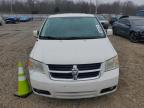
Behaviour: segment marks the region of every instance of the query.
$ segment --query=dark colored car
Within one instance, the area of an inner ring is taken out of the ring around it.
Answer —
[[[0,16],[0,25],[1,27],[4,23],[3,17]]]
[[[119,15],[113,15],[112,17],[111,15],[110,24],[113,25],[113,23],[124,17],[125,17],[127,16]]]
[[[144,10],[140,10],[136,12],[136,16],[140,16],[144,17]]]
[[[15,24],[19,22],[19,18],[18,18],[15,16],[10,16],[5,18],[5,23],[8,24],[10,23]]]
[[[144,18],[140,17],[124,17],[126,18],[122,18],[118,20],[118,21],[114,23],[112,27],[113,31],[113,34],[116,35],[124,36],[130,39],[131,42],[135,42],[144,41]]]

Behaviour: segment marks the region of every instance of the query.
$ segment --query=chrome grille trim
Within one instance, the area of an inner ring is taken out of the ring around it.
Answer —
[[[101,69],[93,69],[95,70],[91,70],[79,71],[79,73],[85,73],[90,72],[101,71]],[[49,70],[49,72],[56,73],[72,73],[72,71],[59,71]]]
[[[52,80],[61,81],[75,81],[73,80],[78,81],[91,80],[98,79],[101,75],[102,67],[102,63],[94,63],[92,64],[85,64],[71,65],[51,65],[50,64],[51,68],[50,69],[48,64],[48,66],[49,70],[48,70],[50,74],[49,75]],[[74,75],[73,77],[73,68],[76,66],[78,70],[78,74],[76,80]],[[81,65],[81,70],[79,70],[79,68]],[[84,66],[88,66],[89,67],[84,67]],[[52,66],[54,67],[52,69]],[[57,67],[55,68],[54,68],[55,66]],[[65,68],[64,66],[65,66],[67,67]],[[87,70],[82,70],[85,69]],[[97,67],[94,67],[95,66]]]
[[[77,69],[78,67],[80,71],[86,70],[90,70],[99,69],[101,65],[101,63],[93,63],[89,64],[72,64],[64,65],[60,64],[62,65],[54,64],[48,64],[50,70],[59,71],[71,71],[71,70],[73,67],[73,65],[77,65]]]

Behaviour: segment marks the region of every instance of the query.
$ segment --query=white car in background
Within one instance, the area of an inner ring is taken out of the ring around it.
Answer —
[[[0,15],[0,25],[1,27],[4,23],[4,21],[2,17]]]
[[[109,21],[102,15],[98,14],[97,17],[103,26],[105,30],[106,29],[107,30],[109,26]]]
[[[34,32],[34,36],[36,36],[37,40],[33,49],[30,55],[29,64],[30,81],[34,93],[38,95],[55,98],[71,99],[82,98],[87,98],[99,96],[110,93],[116,91],[118,85],[119,75],[119,66],[117,53],[113,47],[106,34],[102,26],[98,20],[94,15],[88,14],[59,14],[55,15],[52,15],[48,17],[42,26],[40,30]]]

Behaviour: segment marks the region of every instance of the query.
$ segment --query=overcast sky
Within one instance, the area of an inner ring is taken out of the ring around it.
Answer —
[[[99,3],[111,3],[115,1],[122,1],[120,2],[127,1],[131,1],[139,5],[143,5],[142,4],[144,5],[144,0],[97,0]],[[80,1],[85,1],[89,2],[91,0],[82,0]],[[96,0],[92,0],[94,3]],[[78,0],[74,0],[76,1]]]

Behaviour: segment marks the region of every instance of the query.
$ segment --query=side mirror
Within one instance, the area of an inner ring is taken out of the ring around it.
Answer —
[[[107,36],[112,36],[113,34],[113,30],[111,29],[107,29]]]
[[[33,32],[33,36],[37,38],[38,38],[39,31],[35,30]]]

